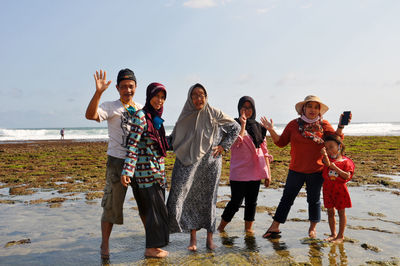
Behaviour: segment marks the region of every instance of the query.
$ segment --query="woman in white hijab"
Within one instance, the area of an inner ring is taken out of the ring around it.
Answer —
[[[210,249],[216,249],[212,238],[216,228],[216,206],[218,185],[222,166],[222,152],[229,150],[238,135],[240,128],[236,122],[221,111],[210,106],[207,101],[207,93],[204,87],[198,83],[189,88],[188,97],[172,133],[172,144],[176,157],[172,175],[171,188],[168,199],[167,205],[169,216],[170,229],[171,233],[180,232],[190,232],[190,242],[188,249],[193,251],[197,250],[196,231],[202,228],[207,229],[207,237],[206,246]]]

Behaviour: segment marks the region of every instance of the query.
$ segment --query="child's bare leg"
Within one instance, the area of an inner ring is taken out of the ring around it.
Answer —
[[[192,251],[196,251],[197,249],[197,245],[196,230],[194,229],[192,229],[190,233],[190,243],[188,247],[188,250]]]
[[[345,213],[345,209],[340,209],[342,210],[338,210],[339,220],[339,231],[336,237],[333,241],[335,243],[342,243],[344,239],[344,232],[347,221],[347,218]]]
[[[331,233],[331,234],[328,238],[324,239],[327,241],[331,241],[335,239],[337,235],[336,234],[336,223],[335,214],[335,210],[334,208],[330,208],[327,210],[328,216],[328,220]]]

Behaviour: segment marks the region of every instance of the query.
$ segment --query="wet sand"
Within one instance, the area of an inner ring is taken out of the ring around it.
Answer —
[[[347,210],[348,224],[345,233],[347,241],[343,244],[332,244],[321,241],[311,241],[305,236],[308,228],[306,205],[306,200],[303,196],[297,199],[289,215],[289,221],[281,226],[282,238],[274,240],[266,240],[261,237],[272,219],[266,212],[256,213],[255,235],[246,235],[243,231],[243,210],[241,209],[222,234],[216,233],[215,240],[218,247],[213,253],[205,248],[205,230],[200,230],[198,240],[199,251],[193,253],[186,250],[188,234],[172,234],[170,244],[165,248],[171,253],[167,259],[144,259],[144,231],[135,208],[135,201],[131,198],[132,192],[128,192],[124,210],[125,225],[115,226],[111,239],[111,255],[110,264],[116,265],[125,264],[139,265],[156,264],[178,264],[182,265],[193,264],[251,264],[282,265],[293,263],[318,265],[339,264],[358,265],[370,262],[391,263],[395,266],[400,262],[398,252],[400,245],[400,214],[398,210],[399,196],[388,191],[383,192],[374,190],[375,187],[350,187],[354,207]],[[15,204],[0,204],[0,234],[1,244],[0,251],[1,265],[97,265],[102,262],[99,255],[100,233],[99,222],[101,211],[99,199],[87,201],[82,193],[67,197],[60,207],[53,208],[47,203],[32,205],[25,203],[33,196],[10,196],[2,189],[2,198],[12,198]],[[258,205],[272,207],[277,205],[282,192],[281,189],[264,189],[260,192]],[[327,221],[327,215],[323,212],[322,221],[317,227],[319,240],[325,238],[329,232]],[[50,198],[58,195],[54,191],[36,192],[34,197]],[[229,187],[221,187],[219,191],[220,200],[228,199]],[[13,245],[6,247],[6,242],[29,239],[30,243]],[[222,209],[218,209],[218,215],[222,214]]]
[[[393,143],[393,139],[383,139],[384,146],[374,148],[384,159],[364,156],[364,162],[370,162],[374,159],[383,171],[371,171],[369,182],[357,182],[364,177],[358,176],[350,185],[350,191],[353,204],[353,208],[346,210],[348,223],[345,234],[347,240],[342,244],[330,244],[319,240],[311,241],[306,238],[308,226],[307,217],[307,206],[303,191],[296,200],[289,215],[288,222],[281,226],[282,238],[275,240],[266,240],[261,237],[272,220],[271,216],[264,210],[273,210],[278,204],[282,194],[281,181],[275,179],[275,188],[261,189],[259,196],[254,236],[247,236],[243,231],[243,208],[238,212],[223,234],[215,233],[215,241],[219,248],[212,252],[205,248],[205,230],[200,230],[198,238],[199,251],[193,253],[186,250],[189,238],[188,234],[172,234],[170,244],[165,248],[171,253],[167,259],[144,259],[144,231],[132,198],[132,192],[128,191],[124,207],[124,225],[115,226],[111,238],[111,257],[110,264],[117,265],[178,264],[182,265],[227,264],[302,265],[306,264],[317,265],[341,264],[356,265],[364,264],[387,265],[399,265],[400,232],[399,189],[400,174],[398,169],[399,161],[399,146],[390,146],[387,153],[382,151],[387,143]],[[101,212],[100,201],[104,168],[100,165],[105,163],[105,143],[39,142],[0,145],[0,153],[2,160],[0,171],[0,265],[98,265],[102,263],[99,253],[100,237],[100,218]],[[322,222],[317,226],[318,239],[325,239],[329,231],[326,212],[322,216]],[[279,175],[279,165],[285,166],[287,157],[271,149],[276,158],[275,176]],[[222,185],[219,189],[219,202],[229,201],[230,187]],[[357,157],[357,151],[351,151],[350,157]],[[218,216],[222,213],[222,209],[217,209]],[[227,179],[223,179],[220,183],[225,184]],[[392,160],[390,167],[383,164],[388,164]],[[385,176],[376,177],[377,173]],[[364,148],[366,142],[361,142]]]

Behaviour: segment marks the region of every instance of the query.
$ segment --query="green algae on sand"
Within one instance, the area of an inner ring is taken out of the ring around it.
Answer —
[[[6,143],[0,144],[0,150],[2,157],[0,164],[0,188],[10,187],[14,193],[19,194],[33,193],[31,188],[53,189],[61,193],[83,192],[87,194],[87,198],[93,199],[102,195],[100,191],[104,188],[105,176],[107,142],[85,142],[64,140],[66,141],[41,141],[21,143]],[[400,182],[396,182],[387,177],[377,177],[376,174],[392,174],[400,172],[400,136],[370,137],[346,136],[344,142],[346,146],[347,155],[355,162],[356,168],[353,179],[348,185],[353,186],[358,186],[366,184],[373,184],[382,185],[388,188],[400,188]],[[290,160],[290,147],[280,148],[273,144],[271,138],[267,137],[269,152],[274,156],[274,160],[271,164],[272,180],[270,187],[274,188],[283,187],[286,177]],[[220,184],[229,184],[229,168],[230,152],[223,155],[223,166]],[[168,152],[165,162],[167,177],[169,184],[175,157],[172,152]]]

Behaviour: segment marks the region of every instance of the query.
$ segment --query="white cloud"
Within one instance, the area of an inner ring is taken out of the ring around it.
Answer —
[[[190,8],[208,8],[216,6],[218,4],[213,0],[190,0],[183,3],[184,6]]]

